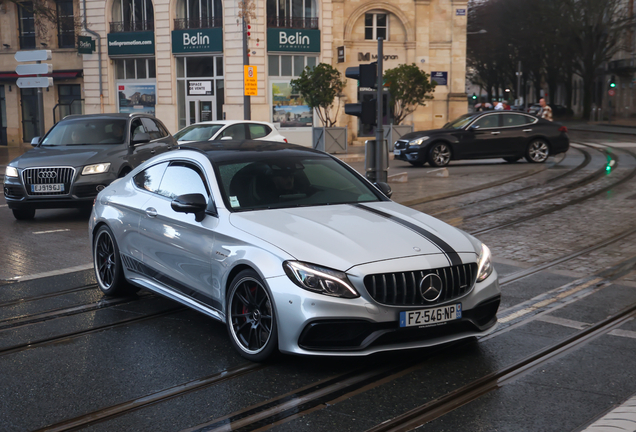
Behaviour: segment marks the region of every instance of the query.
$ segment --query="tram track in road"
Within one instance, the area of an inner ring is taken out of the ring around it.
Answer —
[[[0,303],[0,308],[9,307],[24,304],[30,302],[58,297],[70,294],[97,288],[97,284],[89,284],[81,286],[39,295],[11,300],[6,301]]]

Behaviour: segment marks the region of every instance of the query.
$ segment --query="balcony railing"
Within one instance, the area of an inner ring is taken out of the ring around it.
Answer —
[[[177,30],[195,29],[212,28],[218,28],[222,27],[223,23],[222,17],[211,17],[207,18],[181,19],[174,19],[174,29]]]
[[[636,61],[633,59],[622,59],[620,60],[616,60],[608,62],[608,72],[632,72],[636,70]]]
[[[293,17],[268,17],[267,23],[269,28],[278,28],[301,29],[318,29],[318,18],[316,17],[309,18]]]
[[[131,32],[154,31],[154,20],[146,20],[148,21],[120,22],[110,22],[110,33]]]

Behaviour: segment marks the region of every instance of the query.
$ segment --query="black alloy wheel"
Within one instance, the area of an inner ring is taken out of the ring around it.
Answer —
[[[252,361],[261,362],[273,355],[278,350],[278,340],[277,327],[274,307],[270,294],[258,274],[252,270],[244,270],[237,275],[230,286],[228,300],[228,330],[232,344],[242,356]]]
[[[29,220],[34,218],[36,210],[33,208],[26,208],[24,209],[13,209],[12,211],[15,219],[18,220]]]
[[[528,146],[527,152],[525,157],[528,162],[533,163],[544,163],[547,159],[549,155],[549,146],[544,140],[540,139],[533,139]]]
[[[507,162],[510,163],[514,163],[518,161],[522,157],[506,157],[502,158]]]
[[[107,226],[103,225],[97,231],[94,238],[93,251],[94,268],[97,281],[99,287],[103,293],[109,296],[121,296],[134,294],[139,289],[129,284],[125,279],[120,256],[117,244],[111,230]]]
[[[443,143],[437,143],[433,144],[429,152],[428,160],[430,165],[436,167],[443,167],[449,164],[451,157],[451,152],[450,148],[447,144]]]

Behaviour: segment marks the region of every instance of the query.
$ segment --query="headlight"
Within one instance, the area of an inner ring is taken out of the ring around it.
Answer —
[[[409,145],[413,145],[415,146],[420,145],[424,142],[430,138],[427,136],[413,140],[409,142]]]
[[[111,164],[109,163],[102,163],[100,164],[88,165],[83,168],[82,175],[98,174],[107,172],[109,169]]]
[[[480,282],[484,280],[489,277],[492,273],[493,269],[491,258],[491,253],[489,249],[486,245],[482,244],[481,248],[482,248],[478,264],[478,274],[476,282]]]
[[[5,172],[6,177],[18,177],[18,171],[15,167],[9,166],[7,166]]]
[[[351,285],[347,278],[345,273],[305,263],[294,261],[286,261],[283,265],[285,271],[289,278],[298,286],[306,290],[326,295],[345,298],[355,298],[360,296]]]

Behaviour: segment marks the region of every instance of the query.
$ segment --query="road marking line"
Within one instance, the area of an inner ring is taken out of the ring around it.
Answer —
[[[609,334],[614,336],[625,337],[629,338],[636,339],[636,332],[627,330],[615,329],[608,333]]]
[[[554,324],[562,326],[579,330],[582,330],[590,326],[590,324],[562,318],[547,315],[543,316],[537,318],[538,321]]]
[[[17,276],[6,279],[0,279],[0,280],[11,281],[21,281],[32,280],[46,277],[62,275],[63,274],[92,269],[94,264],[85,264],[79,266],[47,272],[40,273],[31,275]]]
[[[31,234],[43,234],[61,232],[66,232],[71,230],[69,229],[58,229],[60,230],[56,230],[42,231],[34,232]]]
[[[0,207],[6,207],[9,205],[5,204],[4,205],[0,205]]]
[[[624,403],[596,421],[581,432],[602,432],[610,430],[617,431],[634,431],[634,423],[636,423],[636,397],[633,397]]]

